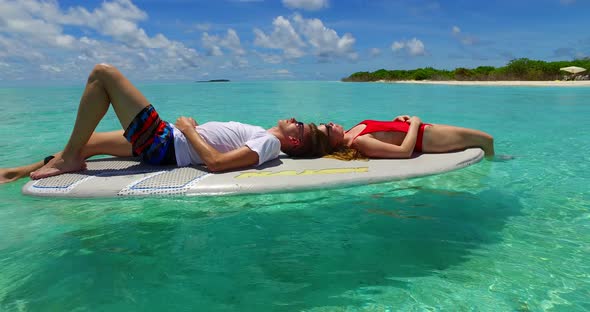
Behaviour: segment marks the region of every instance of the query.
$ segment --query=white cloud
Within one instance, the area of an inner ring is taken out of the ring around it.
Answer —
[[[404,48],[405,44],[406,43],[401,42],[397,42],[397,41],[392,44],[392,50],[397,51],[403,48]]]
[[[271,34],[267,35],[259,29],[254,29],[255,36],[254,45],[271,49],[277,49],[282,50],[285,58],[290,59],[300,58],[305,54],[302,49],[306,46],[289,21],[282,16],[278,16],[273,22],[273,30]]]
[[[62,70],[60,67],[58,67],[53,65],[43,64],[44,65],[40,65],[40,68],[45,71],[50,72],[58,73],[63,71]]]
[[[457,26],[453,26],[452,31],[453,34],[459,34],[461,31],[461,29]]]
[[[378,48],[371,48],[369,52],[370,56],[373,57],[377,56],[381,54],[381,50]]]
[[[22,67],[34,77],[36,70],[47,74],[60,75],[70,78],[85,76],[94,63],[108,62],[120,67],[148,71],[161,75],[177,76],[179,71],[195,68],[200,62],[199,55],[194,49],[187,47],[181,42],[170,40],[162,34],[149,35],[137,24],[147,19],[148,15],[129,0],[115,0],[108,2],[102,2],[100,6],[92,10],[79,6],[61,9],[57,1],[28,0],[14,1],[0,0],[0,61],[7,59],[19,59],[27,61],[14,63]],[[74,33],[68,33],[64,28],[88,34],[99,33],[102,39],[91,39],[85,36],[76,37]],[[3,71],[0,76],[7,75]],[[61,64],[57,66],[49,64]]]
[[[249,61],[246,59],[242,57],[237,56],[233,58],[234,59],[224,61],[223,64],[219,65],[218,66],[219,69],[223,69],[227,70],[232,69],[241,69],[248,68],[249,66]]]
[[[40,3],[39,7],[35,7],[31,1],[15,2],[6,2],[2,1],[0,4],[0,33],[4,33],[13,38],[19,37],[32,39],[29,41],[34,41],[42,43],[51,47],[71,47],[73,37],[62,34],[62,27],[50,20],[41,19],[36,16],[39,13],[43,13],[46,15],[51,15],[53,11],[50,3]],[[39,12],[41,8],[47,9]]]
[[[407,41],[394,41],[391,47],[394,52],[398,52],[402,50],[406,51],[409,55],[414,56],[421,56],[426,54],[425,47],[422,41],[419,40],[415,38],[412,39]]]
[[[294,9],[301,9],[305,10],[314,11],[320,10],[329,6],[328,0],[282,0],[283,5],[289,8]]]
[[[255,51],[254,54],[255,54],[262,59],[265,63],[276,64],[282,63],[283,59],[280,55],[272,54],[260,53],[262,52]]]
[[[215,36],[211,36],[206,32],[204,32],[202,36],[201,41],[203,46],[207,51],[207,55],[214,56],[219,56],[223,55],[223,53],[220,48],[218,44],[220,40],[219,37]]]
[[[239,57],[235,57],[232,61],[232,64],[237,68],[245,68],[249,67],[249,62],[247,59],[237,56]]]
[[[406,43],[407,48],[409,49],[410,55],[416,56],[419,55],[424,55],[425,53],[425,48],[423,42],[414,38],[413,39],[407,42]]]
[[[110,63],[118,67],[132,79],[182,79],[193,78],[203,71],[214,72],[222,62],[228,62],[228,68],[255,68],[253,62],[279,64],[293,61],[306,56],[314,57],[321,61],[332,61],[340,58],[353,60],[359,58],[354,49],[356,41],[352,34],[342,34],[328,27],[319,19],[307,19],[298,14],[276,17],[268,30],[253,29],[255,50],[246,52],[238,32],[231,28],[224,32],[211,31],[220,27],[203,24],[184,24],[191,31],[198,29],[206,30],[196,44],[192,39],[187,39],[190,44],[201,45],[208,55],[230,55],[223,58],[202,58],[196,50],[179,39],[173,39],[161,33],[153,33],[142,25],[148,21],[156,27],[158,22],[150,21],[147,13],[130,0],[102,0],[98,2],[79,2],[75,5],[66,5],[58,0],[0,0],[0,65],[0,76],[1,80],[28,79],[58,79],[77,80],[84,79],[95,63]],[[328,1],[285,1],[285,5],[303,9],[324,8],[328,6]]]
[[[217,36],[212,36],[205,32],[202,37],[202,43],[204,47],[208,50],[208,55],[219,56],[223,55],[222,47],[231,51],[237,55],[244,55],[246,51],[242,48],[240,39],[236,32],[232,29],[228,29],[227,33],[225,38],[221,38]]]
[[[138,52],[137,55],[140,59],[147,63],[149,60],[145,53],[141,52]]]
[[[246,51],[242,48],[240,39],[235,30],[231,29],[228,29],[227,34],[225,38],[222,43],[222,47],[223,46],[229,49],[238,55],[244,55]]]
[[[12,38],[5,37],[0,34],[0,60],[4,58],[16,58],[24,60],[28,62],[38,62],[45,59],[44,55],[29,44],[20,40]],[[0,73],[1,76],[4,73]]]
[[[300,58],[306,55],[304,48],[310,46],[312,47],[311,52],[322,61],[325,61],[340,57],[344,57],[353,60],[357,59],[358,55],[353,48],[356,40],[349,32],[340,37],[335,30],[326,27],[320,19],[305,19],[300,14],[296,14],[290,19],[280,16],[273,21],[273,31],[268,35],[259,29],[254,29],[255,37],[254,45],[270,49],[277,49],[283,51],[283,57],[287,59],[295,59]]]
[[[285,69],[278,69],[280,70],[276,70],[275,73],[281,75],[291,75],[291,72],[289,70]]]
[[[322,58],[346,57],[353,60],[358,58],[358,54],[353,49],[356,39],[351,34],[347,33],[340,37],[335,30],[325,27],[322,21],[318,19],[304,19],[301,15],[296,14],[293,19],[298,29],[308,41],[310,45],[314,47],[316,55]]]

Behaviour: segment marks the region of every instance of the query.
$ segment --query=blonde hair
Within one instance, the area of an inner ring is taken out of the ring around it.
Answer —
[[[362,153],[356,149],[345,146],[341,146],[343,147],[338,148],[331,153],[323,157],[325,158],[329,158],[341,160],[345,161],[358,160],[362,160],[367,161],[368,159],[366,156],[362,155]]]

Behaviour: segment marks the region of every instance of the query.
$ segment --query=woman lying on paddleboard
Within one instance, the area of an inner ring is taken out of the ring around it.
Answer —
[[[337,159],[349,160],[361,157],[376,158],[410,158],[414,152],[421,153],[442,153],[463,150],[467,148],[477,147],[482,149],[488,158],[494,155],[493,136],[478,130],[447,125],[422,123],[421,119],[415,116],[401,115],[390,121],[364,120],[345,132],[342,126],[331,122],[317,126],[319,130],[328,137],[329,144],[319,149]]]

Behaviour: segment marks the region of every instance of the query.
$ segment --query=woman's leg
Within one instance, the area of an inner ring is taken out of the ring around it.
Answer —
[[[95,66],[89,77],[79,105],[77,118],[71,136],[62,153],[38,170],[31,173],[31,178],[38,179],[68,172],[76,171],[86,168],[82,151],[98,124],[105,114],[111,103],[124,130],[142,109],[149,105],[147,99],[115,67],[103,63]]]
[[[97,155],[109,155],[123,157],[128,157],[132,156],[132,151],[131,144],[124,138],[122,129],[118,131],[93,133],[88,142],[82,150],[82,154],[85,159]],[[30,175],[34,171],[44,166],[43,160],[35,163],[23,166],[11,168],[0,168],[0,184],[11,182]],[[63,152],[59,152],[52,156],[59,157]]]
[[[422,150],[428,153],[440,153],[461,150],[472,147],[478,147],[483,149],[486,156],[493,156],[494,152],[493,137],[485,132],[473,129],[464,128],[446,125],[434,124],[431,126],[427,126],[424,131]]]

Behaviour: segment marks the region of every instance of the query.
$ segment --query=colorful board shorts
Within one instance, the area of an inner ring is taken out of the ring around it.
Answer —
[[[153,165],[176,165],[173,130],[168,122],[161,120],[157,112],[153,106],[149,105],[139,112],[125,131],[124,136],[132,145],[133,156],[140,156],[143,161]]]

